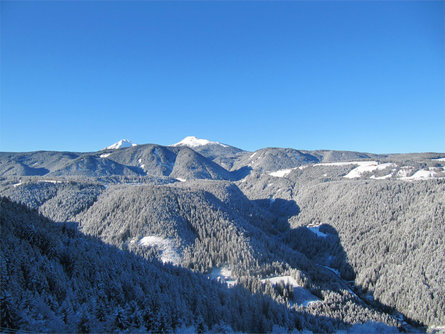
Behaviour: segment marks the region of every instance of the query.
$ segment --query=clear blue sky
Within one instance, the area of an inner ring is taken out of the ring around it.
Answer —
[[[445,152],[445,2],[411,1],[295,1],[144,2],[90,1],[84,2],[66,1],[13,2],[1,1],[1,78],[0,151],[64,150],[73,151],[95,151],[125,137],[137,143],[173,144],[188,135],[223,142],[249,150],[272,146],[306,149],[330,149],[375,152]]]

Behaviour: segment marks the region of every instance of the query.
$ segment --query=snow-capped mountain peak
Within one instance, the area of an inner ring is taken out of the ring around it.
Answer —
[[[127,139],[123,139],[103,149],[116,149],[128,147],[137,146],[137,144],[133,143],[129,140]]]
[[[173,146],[181,146],[196,147],[208,145],[219,145],[223,147],[229,147],[226,145],[222,144],[218,142],[210,141],[206,139],[200,139],[196,137],[192,136],[188,136],[184,138],[184,139],[177,143],[172,145]]]

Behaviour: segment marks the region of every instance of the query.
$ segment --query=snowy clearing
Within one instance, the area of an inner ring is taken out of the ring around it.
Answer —
[[[365,161],[359,163],[359,166],[350,171],[348,174],[343,177],[348,178],[360,178],[364,173],[373,172],[377,170],[382,170],[393,167],[397,166],[393,163],[387,163],[379,164],[378,162],[374,161]]]
[[[391,178],[393,174],[393,170],[392,172],[388,174],[383,176],[377,177],[374,175],[373,175],[369,178],[373,179],[380,180]]]
[[[236,285],[236,281],[232,278],[232,272],[229,266],[223,266],[221,267],[214,267],[208,277],[213,280],[216,280],[220,282],[225,283],[230,287]]]
[[[110,153],[104,153],[106,154],[102,154],[101,153],[100,158],[106,158],[110,156],[112,154]]]
[[[161,260],[164,263],[170,262],[176,265],[178,265],[180,261],[180,256],[177,248],[174,241],[170,239],[152,235],[153,236],[148,236],[144,237],[139,240],[138,244],[142,246],[152,247],[156,247],[160,252]]]
[[[262,283],[266,283],[266,281],[268,281],[273,285],[275,285],[281,282],[282,282],[287,285],[288,284],[294,288],[299,287],[301,287],[301,285],[292,277],[288,275],[284,275],[286,276],[278,276],[267,278],[261,280]]]
[[[403,176],[398,179],[409,181],[418,180],[424,180],[433,179],[439,177],[439,175],[437,174],[443,173],[445,170],[444,168],[434,167],[429,167],[431,168],[421,169],[416,172],[411,176]],[[406,175],[408,174],[404,173],[402,174]]]
[[[431,160],[440,161],[445,161],[445,157],[441,158],[435,158]]]
[[[176,178],[176,180],[178,180],[180,182],[186,182],[186,179],[182,178]]]
[[[297,168],[292,168],[290,169],[285,169],[267,173],[269,175],[275,177],[284,177],[291,173],[292,171],[293,170]]]

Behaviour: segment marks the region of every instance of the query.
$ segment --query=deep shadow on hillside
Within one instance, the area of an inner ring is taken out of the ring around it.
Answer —
[[[328,224],[323,224],[319,225],[306,227],[302,226],[294,229],[290,229],[283,239],[291,248],[304,254],[316,263],[325,274],[336,280],[340,278],[342,288],[349,291],[358,297],[362,304],[376,309],[386,313],[395,315],[399,313],[395,308],[384,304],[374,299],[372,291],[363,291],[362,287],[354,284],[356,274],[348,259],[347,254],[342,245],[337,230],[332,226]],[[412,331],[414,327],[424,330],[423,325],[415,320],[403,316],[404,320],[408,324],[403,324],[403,320],[399,322],[399,330],[403,332],[408,331]]]
[[[286,328],[307,328],[317,332],[326,332],[348,325],[337,319],[293,311],[265,295],[253,294],[241,286],[231,287],[208,280],[205,275],[193,273],[183,268],[144,259],[136,255],[106,244],[97,239],[74,230],[73,226],[53,222],[27,207],[12,202],[5,198],[0,198],[2,291],[1,298],[2,318],[0,327],[41,332],[80,332],[141,331],[167,332],[193,324],[198,331],[229,324],[235,331],[250,332],[271,332],[273,323]]]
[[[300,211],[299,207],[294,200],[287,200],[279,198],[270,198],[266,199],[262,199],[252,200],[252,202],[261,207],[269,211],[278,218],[285,218],[287,219],[295,215],[298,215]]]

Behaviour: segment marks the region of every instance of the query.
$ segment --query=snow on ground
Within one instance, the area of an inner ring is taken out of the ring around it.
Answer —
[[[186,179],[182,178],[177,178],[175,179],[181,182],[186,182]]]
[[[112,154],[110,153],[104,153],[106,154],[102,154],[101,153],[100,158],[106,158]]]
[[[290,285],[293,289],[294,299],[295,303],[304,307],[306,307],[313,303],[321,301],[320,299],[313,295],[308,290],[304,288],[292,277],[288,275],[283,276],[278,276],[267,278],[261,280],[262,283],[270,282],[273,286],[281,282],[282,282],[286,285]]]
[[[309,226],[307,227],[310,231],[314,233],[319,237],[321,237],[326,238],[328,235],[322,232],[320,232],[319,227],[320,229],[320,225],[315,225],[317,226]]]
[[[315,164],[312,166],[345,166],[353,164],[357,164],[356,165],[368,161],[350,161],[346,162],[340,162],[322,163]]]
[[[369,172],[373,172],[377,170],[382,170],[393,167],[396,167],[396,164],[392,163],[387,163],[379,164],[378,162],[374,161],[363,161],[361,162],[357,162],[358,166],[352,170],[346,175],[343,177],[348,178],[359,178],[365,173]]]
[[[233,286],[236,285],[236,281],[232,279],[232,272],[229,266],[223,266],[221,267],[216,267],[212,268],[212,272],[209,274],[209,278],[221,282],[225,283],[229,286]]]
[[[421,169],[417,171],[411,176],[403,176],[399,178],[402,180],[410,181],[415,180],[424,180],[437,178],[439,173],[443,173],[445,170],[444,168],[435,167],[431,167],[429,168]]]
[[[138,242],[139,245],[144,246],[151,247],[155,247],[160,251],[161,261],[165,263],[170,262],[176,265],[178,265],[180,261],[180,257],[179,252],[176,246],[174,241],[172,239],[164,238],[157,236],[152,235],[141,238]]]
[[[269,172],[268,175],[275,177],[284,177],[291,173],[292,171],[293,170],[297,168],[292,168],[290,169],[286,169],[280,170],[273,172]]]
[[[13,185],[14,188],[21,185],[22,183],[21,179],[18,183],[14,184]]]
[[[180,146],[197,147],[212,144],[218,145],[224,147],[228,147],[228,145],[222,144],[218,142],[215,142],[204,139],[200,139],[196,137],[192,136],[187,136],[181,141],[177,143],[172,145],[173,146]]]
[[[250,157],[251,158],[253,158],[257,153],[258,152],[254,152]]]
[[[37,182],[48,183],[54,183],[52,184],[62,183],[62,181],[54,180],[40,180]]]
[[[445,325],[441,325],[437,326],[429,326],[427,330],[427,333],[432,334],[441,334],[445,333]]]
[[[445,161],[445,157],[441,158],[435,158],[431,160],[440,161]]]
[[[393,170],[392,172],[386,175],[377,177],[377,176],[373,175],[369,178],[379,180],[391,178],[393,174]]]
[[[285,283],[283,284],[288,284],[294,288],[298,287],[302,287],[301,286],[292,276],[286,275],[284,276],[278,276],[267,278],[261,280],[262,283],[266,283],[266,281],[268,281],[273,285],[275,285],[281,282]]]
[[[127,139],[123,139],[103,149],[116,149],[128,147],[136,146],[138,145],[133,143],[129,140]]]
[[[350,334],[362,334],[364,333],[371,334],[388,333],[386,334],[394,333],[392,334],[399,333],[399,332],[398,328],[389,326],[381,322],[377,322],[369,321],[365,323],[358,323],[353,325],[349,328],[347,329],[347,333]]]
[[[397,173],[397,177],[400,178],[405,178],[412,173],[415,169],[414,167],[410,166],[404,166],[400,168],[400,169]]]

